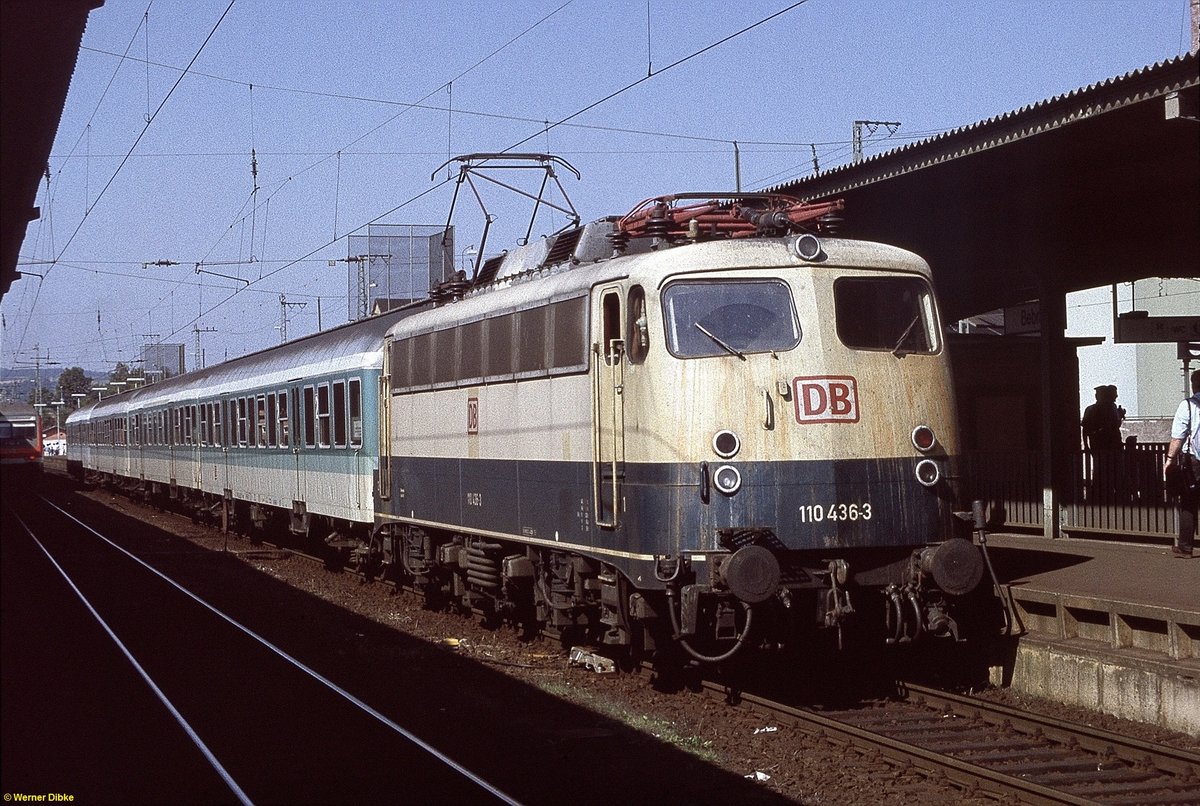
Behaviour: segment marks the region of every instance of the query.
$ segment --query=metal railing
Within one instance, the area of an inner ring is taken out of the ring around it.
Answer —
[[[1168,498],[1161,478],[1167,443],[1140,443],[1109,452],[1075,452],[1069,458],[1069,470],[1059,492],[1063,529],[1069,532],[1093,532],[1126,537],[1171,540],[1179,530],[1175,502]],[[964,469],[969,497],[982,499],[988,503],[990,528],[1043,529],[1043,480],[1041,455],[1031,451],[1009,452],[976,452],[967,454]]]

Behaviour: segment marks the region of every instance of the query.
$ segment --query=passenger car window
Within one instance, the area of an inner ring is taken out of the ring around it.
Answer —
[[[740,281],[689,281],[672,283],[663,292],[663,311],[669,352],[676,356],[686,358],[792,350],[799,343],[801,333],[790,290],[786,283],[776,280],[744,280]]]
[[[349,388],[350,445],[356,447],[361,445],[363,440],[362,427],[362,416],[361,383],[359,379],[350,379]]]

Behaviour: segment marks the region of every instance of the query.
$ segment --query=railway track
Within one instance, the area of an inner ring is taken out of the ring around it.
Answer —
[[[1200,755],[979,700],[911,684],[901,685],[901,698],[858,708],[820,711],[796,707],[742,691],[733,692],[726,684],[704,681],[704,689],[709,695],[831,743],[875,754],[900,767],[909,767],[957,787],[966,799],[987,798],[1033,803],[1189,803],[1200,804]],[[328,565],[327,558],[265,540],[244,553],[292,554],[316,564]]]
[[[824,711],[797,708],[745,693],[732,694],[724,685],[705,683],[710,694],[734,702],[794,728],[841,744],[871,751],[900,764],[912,765],[954,783],[968,796],[985,794],[1032,803],[1077,804],[1200,804],[1200,758],[1198,754],[912,684],[904,684],[901,701],[879,703],[872,707]]]
[[[795,707],[745,692],[732,693],[725,684],[707,681],[702,684],[710,696],[748,708],[796,729],[838,743],[876,753],[901,765],[909,765],[958,786],[966,797],[989,796],[1032,803],[1079,804],[1200,804],[1200,754],[1152,743],[1106,731],[910,683],[900,684],[900,700],[874,703],[867,707],[820,711]],[[318,556],[293,551],[312,562],[323,562]]]

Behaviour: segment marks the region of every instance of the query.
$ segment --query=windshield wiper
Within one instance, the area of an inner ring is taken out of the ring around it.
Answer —
[[[693,324],[697,329],[726,351],[744,361],[747,360],[746,356],[740,351],[733,347],[723,340],[705,328],[698,322]]]
[[[894,355],[899,356],[901,352],[901,347],[908,338],[919,321],[921,316],[920,312],[918,312],[903,333],[891,352]],[[904,351],[906,353],[912,351]]]

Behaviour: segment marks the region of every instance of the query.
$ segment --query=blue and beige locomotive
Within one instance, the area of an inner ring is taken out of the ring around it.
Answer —
[[[957,635],[956,604],[978,586],[984,565],[980,553],[962,534],[951,476],[957,441],[950,372],[927,264],[912,253],[881,244],[817,237],[835,205],[808,205],[776,195],[686,195],[647,200],[628,215],[572,228],[485,262],[476,279],[435,309],[397,322],[387,334],[379,511],[374,556],[431,592],[511,619],[586,631],[598,642],[641,650],[673,644],[701,661],[721,660],[749,645],[807,645],[818,630],[837,636],[856,625],[896,642],[926,634]]]
[[[447,283],[426,306],[373,318],[104,400],[70,418],[70,462],[145,492],[176,497],[255,529],[282,523],[338,549],[366,570],[417,586],[429,597],[530,627],[549,627],[623,652],[681,650],[699,661],[721,661],[751,646],[808,647],[824,635],[906,641],[924,634],[957,636],[967,601],[982,579],[983,559],[957,516],[954,464],[958,447],[949,365],[928,265],[911,252],[885,245],[830,237],[823,227],[837,204],[813,205],[766,194],[688,194],[647,200],[628,214],[568,228],[482,262],[476,276]]]

